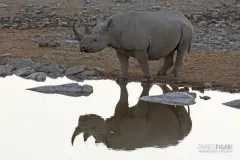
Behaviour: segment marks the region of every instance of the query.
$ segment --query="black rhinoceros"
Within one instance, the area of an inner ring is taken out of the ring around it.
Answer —
[[[80,116],[78,124],[72,136],[72,144],[73,144],[75,137],[83,132],[84,140],[85,141],[89,138],[87,137],[93,136],[97,143],[103,142],[108,148],[117,149],[129,150],[133,150],[137,148],[150,147],[165,147],[178,144],[180,140],[181,140],[190,133],[192,126],[192,122],[190,116],[190,110],[187,111],[184,106],[175,106],[156,103],[147,102],[140,100],[138,102],[135,106],[129,108],[128,101],[128,92],[125,84],[120,85],[121,91],[120,98],[116,106],[114,115],[111,117],[105,120],[99,116],[94,114],[84,115]],[[147,85],[143,85],[143,90],[140,97],[148,95],[151,88],[152,87]],[[162,89],[164,93],[172,91],[165,85],[159,85]]]

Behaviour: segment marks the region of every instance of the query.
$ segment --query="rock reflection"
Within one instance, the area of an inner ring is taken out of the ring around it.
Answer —
[[[81,115],[79,118],[78,126],[76,127],[74,132],[72,136],[72,144],[74,143],[74,139],[80,134],[83,133],[84,141],[85,141],[91,136],[95,137],[95,143],[103,143],[109,148],[117,150],[133,150],[138,148],[151,147],[162,148],[176,145],[187,136],[190,132],[192,128],[192,122],[190,116],[190,110],[188,106],[188,110],[183,106],[174,106],[162,104],[147,102],[139,100],[137,104],[133,107],[129,107],[128,101],[128,97],[127,84],[119,84],[121,91],[119,100],[115,108],[115,112],[113,116],[105,120],[101,117],[95,114]],[[172,90],[166,84],[159,84],[158,86],[162,89],[163,93],[179,90],[178,87],[171,86]],[[148,96],[152,85],[142,84],[143,89],[140,96]]]

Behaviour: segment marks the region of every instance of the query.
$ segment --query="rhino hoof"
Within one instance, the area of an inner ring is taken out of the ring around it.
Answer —
[[[143,77],[142,79],[141,77],[141,82],[153,82],[153,77]]]
[[[167,76],[167,73],[165,72],[158,71],[156,75],[157,76]]]
[[[141,86],[143,87],[147,87],[151,88],[153,85],[153,83],[151,82],[141,82]]]
[[[179,77],[180,76],[179,72],[175,71],[177,70],[172,70],[171,73],[172,76],[175,77]]]
[[[126,77],[120,77],[120,76],[116,78],[116,83],[119,84],[127,84],[128,82],[128,78]]]

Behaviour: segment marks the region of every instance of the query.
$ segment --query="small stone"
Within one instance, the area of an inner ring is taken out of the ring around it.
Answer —
[[[82,10],[82,14],[89,14],[91,12],[88,10]]]
[[[18,76],[29,76],[29,75],[34,73],[37,72],[33,69],[29,67],[23,67],[25,68],[20,68],[15,71],[14,74]]]
[[[91,1],[89,0],[85,0],[86,5],[87,4],[91,3]]]
[[[73,75],[78,74],[84,71],[85,67],[86,66],[73,66],[75,67],[71,67],[66,70],[65,74],[68,75]]]
[[[28,79],[34,80],[40,82],[44,82],[46,79],[46,75],[47,77],[46,73],[42,72],[39,72],[31,74],[25,78]]]
[[[0,4],[0,8],[6,8],[9,7],[5,4]]]
[[[194,21],[198,21],[202,19],[200,18],[203,16],[199,15],[193,15],[193,19]]]
[[[55,47],[60,46],[60,43],[58,42],[39,42],[38,45],[39,43],[39,47]]]
[[[60,22],[59,25],[61,27],[68,27],[68,23],[66,22]]]
[[[204,88],[212,88],[212,85],[209,83],[204,83]]]
[[[93,67],[93,68],[98,74],[103,75],[104,75],[105,72],[106,74],[106,70],[99,67]]]
[[[153,6],[152,9],[155,10],[160,10],[164,7],[158,6]]]
[[[40,42],[38,43],[39,47],[48,47],[48,42]]]
[[[206,21],[202,21],[197,25],[202,26],[206,26],[207,24],[207,22]]]
[[[211,99],[209,96],[200,96],[200,99],[208,100]]]
[[[81,77],[85,77],[90,76],[91,77],[92,76],[96,76],[96,72],[91,70],[88,70],[84,71],[77,75]]]
[[[60,43],[58,42],[51,42],[47,45],[50,47],[56,47],[60,46]]]
[[[90,93],[94,92],[93,91],[93,87],[89,85],[85,85],[81,86],[83,87],[83,92]]]
[[[35,12],[36,14],[40,14],[45,13],[41,10],[36,10]]]

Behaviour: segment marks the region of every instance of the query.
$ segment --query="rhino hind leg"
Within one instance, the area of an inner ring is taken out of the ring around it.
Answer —
[[[164,63],[161,69],[157,72],[156,76],[163,76],[167,75],[167,71],[173,66],[173,62],[175,50],[169,54],[165,57],[164,58]]]
[[[181,67],[183,63],[184,56],[187,51],[189,47],[189,45],[184,45],[180,46],[177,50],[177,54],[175,62],[172,70],[171,73],[174,77],[179,77],[179,72]]]
[[[182,28],[182,33],[181,38],[179,44],[177,48],[177,54],[175,62],[172,70],[171,73],[174,77],[179,77],[179,72],[181,67],[183,63],[185,53],[188,52],[189,52],[191,46],[191,42],[193,37],[193,32],[192,28],[190,28],[185,26],[183,27]]]

